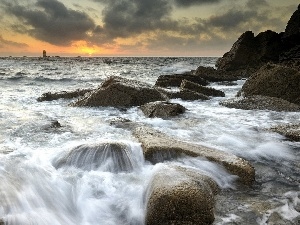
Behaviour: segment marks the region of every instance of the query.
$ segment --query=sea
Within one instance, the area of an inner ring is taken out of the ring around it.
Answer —
[[[300,224],[300,143],[291,141],[280,135],[269,130],[272,126],[300,122],[300,112],[278,112],[266,110],[245,110],[222,107],[218,102],[234,97],[246,80],[244,79],[231,83],[210,83],[209,86],[224,91],[226,97],[215,97],[205,101],[184,101],[180,99],[169,100],[184,106],[188,110],[182,115],[166,119],[156,118],[146,118],[138,107],[132,107],[124,110],[111,107],[72,107],[68,105],[76,99],[61,99],[53,101],[38,102],[37,98],[46,92],[56,92],[99,87],[102,81],[111,76],[119,76],[144,82],[153,85],[159,75],[179,74],[194,70],[199,66],[214,66],[217,58],[211,57],[78,57],[71,58],[55,57],[46,58],[22,57],[2,57],[0,63],[0,223],[14,225],[144,225],[145,221],[147,196],[145,194],[154,173],[163,166],[178,165],[185,167],[192,167],[210,176],[220,186],[220,192],[216,197],[214,225],[253,224],[263,225],[268,224]],[[238,183],[236,177],[226,171],[222,166],[201,158],[183,157],[158,163],[154,165],[144,159],[141,145],[129,130],[112,126],[111,122],[120,118],[128,119],[135,123],[147,125],[179,140],[214,148],[218,150],[232,153],[247,160],[256,168],[256,182],[249,188]],[[100,157],[97,153],[80,159],[80,154],[75,155],[69,163],[64,159],[74,151],[87,150],[103,146],[109,151],[109,143],[118,143],[126,146],[132,166],[130,170],[119,168],[115,154]],[[61,126],[53,126],[57,121]]]

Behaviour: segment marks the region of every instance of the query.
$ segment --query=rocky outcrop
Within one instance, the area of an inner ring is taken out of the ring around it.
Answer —
[[[95,106],[93,107],[101,106],[124,107],[139,106],[149,102],[158,101],[162,101],[167,100],[159,91],[148,84],[115,76],[112,76],[103,82],[101,86],[97,89],[91,92],[72,104],[72,106]]]
[[[284,136],[293,141],[295,141],[300,142],[300,124],[289,124],[285,125],[280,125],[270,128],[271,131],[276,132]]]
[[[37,98],[37,101],[41,102],[44,101],[51,101],[63,98],[66,99],[76,98],[82,96],[83,96],[87,93],[93,91],[93,89],[78,89],[74,91],[68,91],[56,92],[52,93],[50,92],[44,93],[40,96],[42,97]]]
[[[282,50],[281,43],[281,35],[269,30],[259,34],[255,37],[253,31],[247,31],[241,35],[237,41],[234,44],[229,52],[225,53],[221,59],[219,59],[216,65],[219,70],[223,71],[227,71],[250,70],[251,73],[253,70],[257,69],[265,63],[268,62],[278,62],[280,54]]]
[[[143,149],[145,158],[146,159],[153,163],[161,162],[166,159],[170,159],[179,156],[183,154],[188,155],[194,157],[198,157],[198,156],[207,158],[208,160],[216,162],[222,165],[230,172],[235,175],[239,176],[241,182],[248,184],[252,184],[255,179],[255,172],[253,167],[247,161],[236,156],[235,155],[214,149],[199,145],[196,145],[174,139],[158,131],[151,128],[142,126],[134,129],[133,134],[142,144]]]
[[[200,225],[209,225],[213,223],[214,219],[214,197],[218,190],[217,184],[212,179],[207,176],[202,174],[195,170],[177,166],[171,166],[161,165],[160,167],[153,176],[149,186],[148,187],[146,195],[146,215],[145,224],[150,225],[171,225],[169,224],[180,225],[184,224],[189,225],[195,224]]]
[[[167,118],[179,115],[184,113],[186,109],[181,105],[176,103],[164,102],[151,102],[144,105],[140,106],[140,108],[146,117],[150,117],[150,118],[154,117]]]
[[[241,90],[238,94],[238,96],[242,96],[261,95],[265,96],[281,98],[295,104],[300,104],[300,72],[292,68],[274,64],[267,64],[261,68],[246,81]]]
[[[252,96],[244,97],[240,97],[226,100],[220,102],[220,105],[222,105],[229,108],[233,108],[247,110],[267,110],[278,111],[295,112],[300,111],[300,106],[298,105],[279,98],[264,96],[258,95],[254,95]]]
[[[166,98],[173,99],[177,99],[179,98],[183,100],[192,100],[190,101],[197,100],[208,100],[211,98],[208,96],[204,95],[204,94],[193,91],[187,89],[181,88],[179,91],[175,90],[177,91],[161,88],[157,88]]]
[[[222,72],[226,74],[230,73],[243,75],[245,77],[249,76],[263,65],[269,62],[276,63],[280,63],[291,66],[297,69],[300,68],[299,48],[300,44],[300,4],[297,9],[293,14],[287,24],[285,31],[279,34],[273,31],[268,30],[255,36],[252,31],[247,31],[241,35],[237,41],[235,42],[230,51],[224,54],[222,58],[220,58],[216,64],[217,72]]]
[[[157,80],[155,84],[155,86],[162,87],[179,87],[181,84],[182,80],[185,80],[183,79],[199,84],[204,85],[204,86],[208,84],[208,82],[204,79],[199,76],[194,75],[190,74],[176,74],[172,75],[160,75]]]
[[[183,80],[181,84],[180,89],[185,89],[199,93],[203,94],[207,96],[222,97],[226,96],[224,95],[226,94],[222,91],[214,89],[215,88],[207,87],[185,80]]]

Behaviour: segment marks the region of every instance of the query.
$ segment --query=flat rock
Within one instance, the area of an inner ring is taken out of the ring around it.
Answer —
[[[225,95],[225,93],[223,91],[217,90],[213,88],[209,87],[207,87],[191,82],[187,80],[183,80],[181,84],[180,89],[184,89],[192,91],[203,94],[207,96],[222,97],[226,96]]]
[[[103,82],[99,88],[93,91],[86,95],[82,98],[75,102],[70,105],[73,106],[88,106],[93,107],[101,106],[124,107],[139,106],[149,102],[158,101],[162,101],[166,100],[165,96],[164,96],[156,89],[149,85],[145,83],[115,76],[112,76]]]
[[[42,97],[37,98],[37,101],[41,102],[44,101],[51,101],[63,98],[64,99],[78,98],[77,97],[83,96],[87,93],[93,91],[93,89],[78,89],[74,91],[64,91],[51,93],[51,92],[44,93],[40,96]]]
[[[243,97],[239,97],[219,102],[221,103],[219,104],[229,108],[233,108],[247,110],[263,110],[282,111],[287,111],[285,112],[292,111],[290,112],[300,111],[300,106],[296,104],[287,101],[280,98],[272,97],[257,95],[252,95],[254,96]]]
[[[270,128],[271,131],[276,132],[284,136],[293,141],[295,141],[300,142],[300,124],[288,124],[284,125],[280,125]]]
[[[134,129],[133,134],[142,144],[142,146],[144,153],[145,159],[153,163],[156,163],[164,160],[165,159],[176,157],[182,154],[188,155],[194,157],[198,157],[198,156],[207,158],[208,160],[216,162],[222,165],[230,172],[235,175],[239,176],[241,182],[245,184],[252,184],[255,179],[255,171],[249,162],[230,153],[225,152],[203,146],[189,143],[177,140],[166,135],[156,130],[149,127],[142,126]]]
[[[146,193],[146,225],[171,225],[169,224],[177,225],[209,225],[213,223],[214,219],[214,197],[218,190],[217,184],[209,177],[195,170],[177,166],[173,166],[161,165],[159,169],[154,174]]]
[[[184,113],[186,109],[182,105],[175,103],[166,102],[156,101],[158,102],[153,102],[147,103],[141,106],[140,107],[145,116],[152,118],[153,117],[167,118],[179,115]]]
[[[205,86],[209,83],[204,79],[199,76],[194,75],[189,73],[190,74],[182,74],[164,75],[160,75],[157,80],[155,84],[155,86],[162,87],[179,87],[181,84],[182,80],[188,80],[195,83],[200,84]]]

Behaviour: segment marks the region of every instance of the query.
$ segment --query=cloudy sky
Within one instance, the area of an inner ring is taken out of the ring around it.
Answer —
[[[73,56],[79,55],[84,56],[221,56],[228,51],[234,42],[244,31],[251,30],[256,34],[269,29],[278,32],[284,31],[287,22],[299,4],[299,0],[153,0],[24,0],[0,0],[0,56],[36,56],[40,55],[43,49],[47,50],[48,55]]]

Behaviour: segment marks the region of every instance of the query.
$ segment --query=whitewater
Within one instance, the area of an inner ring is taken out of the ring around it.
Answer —
[[[195,168],[213,178],[222,190],[216,198],[215,217],[214,225],[237,224],[270,224],[278,218],[286,224],[300,224],[300,143],[287,140],[282,136],[267,129],[273,126],[300,122],[300,112],[277,112],[266,110],[248,110],[232,109],[219,105],[220,101],[234,97],[246,80],[239,80],[230,84],[217,82],[208,85],[225,92],[226,97],[216,97],[206,101],[185,101],[173,98],[171,102],[182,104],[187,110],[183,115],[167,119],[153,118],[146,118],[138,107],[123,109],[108,107],[73,107],[67,106],[76,99],[62,99],[46,102],[38,102],[37,98],[46,92],[72,91],[78,89],[97,88],[103,80],[113,75],[141,81],[154,85],[158,75],[184,73],[195,69],[199,66],[214,66],[217,58],[201,57],[158,57],[72,58],[50,57],[52,58],[9,57],[0,59],[0,220],[0,224],[19,225],[35,224],[40,225],[143,225],[145,217],[145,194],[153,173],[164,166],[172,164]],[[235,177],[218,164],[199,158],[183,157],[153,165],[144,159],[141,145],[133,136],[130,131],[113,126],[110,122],[122,118],[152,127],[176,139],[203,145],[234,154],[247,160],[256,168],[256,183],[251,187],[244,187],[237,182]],[[110,154],[109,143],[116,142],[126,147],[126,161],[120,166],[118,155]],[[65,160],[68,154],[75,151],[74,155]],[[56,121],[62,126],[53,126]]]

